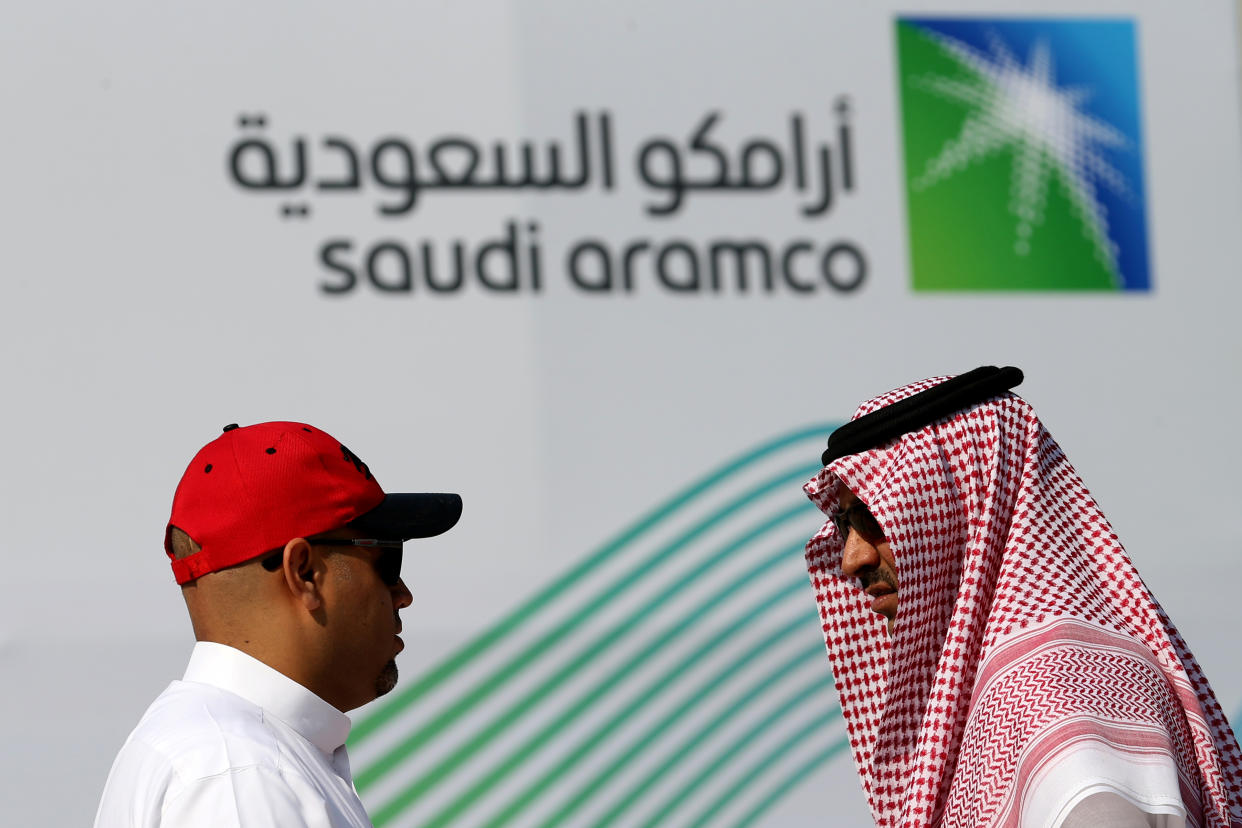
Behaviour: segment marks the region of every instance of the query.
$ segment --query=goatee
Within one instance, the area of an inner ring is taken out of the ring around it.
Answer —
[[[396,686],[398,679],[398,670],[395,659],[390,659],[384,667],[376,680],[375,687],[377,697],[385,695],[389,692]]]

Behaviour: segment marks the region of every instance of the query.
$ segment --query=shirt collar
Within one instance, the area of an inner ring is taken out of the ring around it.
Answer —
[[[210,685],[237,695],[255,704],[286,724],[329,756],[344,744],[352,725],[349,717],[302,685],[248,654],[229,646],[211,642],[197,642],[182,680]]]

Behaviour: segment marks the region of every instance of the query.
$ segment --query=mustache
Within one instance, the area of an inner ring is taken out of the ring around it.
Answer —
[[[889,586],[892,590],[897,591],[898,587],[897,580],[894,573],[887,569],[887,567],[876,567],[858,574],[858,579],[864,592],[876,583],[883,583]]]

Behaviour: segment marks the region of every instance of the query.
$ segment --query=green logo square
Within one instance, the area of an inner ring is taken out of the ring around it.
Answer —
[[[896,29],[912,280],[914,291],[1150,291],[1148,248],[1134,25],[1130,20],[1043,20],[948,18],[898,18]]]

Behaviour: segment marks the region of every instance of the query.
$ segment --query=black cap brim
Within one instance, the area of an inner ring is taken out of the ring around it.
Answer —
[[[381,539],[399,539],[403,540],[432,537],[446,532],[458,522],[462,511],[462,500],[459,495],[448,493],[395,493],[386,495],[384,500],[375,508],[350,522],[349,527]]]

